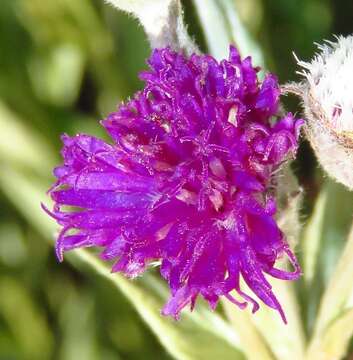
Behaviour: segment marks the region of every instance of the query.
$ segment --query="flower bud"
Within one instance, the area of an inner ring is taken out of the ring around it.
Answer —
[[[306,133],[321,165],[332,178],[353,190],[353,36],[343,37],[336,37],[336,42],[327,42],[323,45],[319,45],[319,52],[311,62],[297,61],[304,70],[300,73],[306,78],[300,85],[289,87],[288,91],[296,93],[302,97],[307,122]]]

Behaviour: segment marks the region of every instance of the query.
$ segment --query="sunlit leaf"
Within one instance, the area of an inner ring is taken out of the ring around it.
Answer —
[[[235,44],[238,48],[242,56],[251,56],[255,65],[264,67],[264,59],[260,48],[252,38],[241,22],[236,9],[234,1],[224,0],[193,0],[202,25],[210,53],[219,60],[227,58],[228,52],[229,44]]]
[[[288,324],[284,324],[280,316],[267,306],[261,306],[257,313],[252,314],[249,309],[243,310],[239,310],[225,302],[226,311],[240,337],[246,353],[249,359],[269,359],[294,360],[303,358],[305,351],[305,337],[299,309],[293,283],[275,279],[269,279],[274,292],[282,305],[287,318]],[[246,284],[244,282],[241,287],[246,288]],[[252,352],[255,347],[257,352]]]
[[[353,335],[353,309],[351,308],[342,313],[338,318],[334,320],[321,336],[321,337],[316,339],[315,343],[312,344],[307,355],[307,359],[334,360],[339,360],[344,358],[347,354],[350,341]]]
[[[353,229],[351,229],[347,242],[329,282],[321,301],[316,327],[316,332],[321,332],[335,317],[339,315],[349,298],[353,288],[353,284],[352,280],[353,276]]]
[[[233,304],[224,299],[223,304],[226,313],[233,326],[234,330],[238,332],[241,339],[241,342],[244,350],[243,350],[249,360],[256,360],[260,358],[264,360],[271,360],[275,359],[269,348],[266,344],[265,340],[261,333],[259,333],[251,318],[249,314],[242,310],[235,308]],[[256,349],[256,352],[253,350]]]
[[[298,303],[297,295],[294,289],[295,283],[271,278],[270,282],[276,295],[284,310],[289,324],[285,325],[278,315],[274,313],[272,309],[262,306],[258,313],[253,316],[253,320],[257,328],[263,335],[272,351],[275,355],[277,359],[286,360],[291,360],[302,359],[304,355],[306,342],[304,332],[302,320]]]
[[[328,329],[336,318],[340,318],[343,314],[352,297],[353,285],[352,281],[353,273],[353,229],[352,227],[343,251],[341,249],[344,241],[346,227],[350,223],[353,210],[352,207],[352,195],[345,190],[340,186],[335,184],[330,186],[325,216],[324,226],[322,230],[322,236],[321,247],[318,256],[322,258],[320,266],[317,271],[322,271],[326,275],[324,279],[330,277],[321,300],[312,338],[308,351],[310,356],[314,356],[322,351],[321,346],[327,334]],[[323,266],[330,267],[324,272]],[[342,221],[345,221],[346,226],[342,226]],[[330,235],[327,240],[328,233]]]
[[[323,330],[330,322],[334,318],[339,315],[348,300],[352,286],[351,278],[353,269],[351,259],[352,254],[351,243],[353,240],[346,241],[350,225],[352,220],[353,206],[353,194],[344,189],[344,187],[331,181],[327,181],[322,193],[319,197],[314,211],[313,218],[308,222],[309,230],[304,231],[304,251],[313,251],[313,254],[303,254],[307,259],[303,264],[308,265],[309,275],[311,278],[311,285],[307,287],[305,296],[308,303],[309,319],[309,330],[311,329],[313,320],[316,316],[316,311],[317,303],[320,298],[320,305],[315,324],[315,336]],[[312,222],[314,222],[319,229],[311,228]],[[313,239],[309,238],[307,231],[312,232]],[[311,239],[314,244],[310,244]],[[314,270],[314,274],[309,272]]]
[[[311,216],[307,222],[303,232],[301,243],[302,252],[303,264],[303,277],[307,287],[310,287],[314,278],[317,263],[320,247],[320,242],[322,238],[324,223],[325,210],[327,205],[328,197],[328,190],[325,186],[321,191],[316,201],[315,207]]]
[[[54,105],[66,106],[71,105],[76,101],[80,89],[83,76],[85,60],[84,54],[77,45],[67,43],[65,44],[58,44],[53,48],[34,56],[29,67],[29,72],[33,85],[40,99]]]

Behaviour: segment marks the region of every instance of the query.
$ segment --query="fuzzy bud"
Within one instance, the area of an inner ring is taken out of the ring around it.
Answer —
[[[304,70],[300,73],[306,78],[301,84],[284,87],[288,92],[293,92],[302,97],[307,122],[306,133],[321,165],[332,178],[353,190],[353,36],[344,37],[340,36],[335,42],[327,42],[323,45],[319,45],[319,52],[311,62],[297,61]]]

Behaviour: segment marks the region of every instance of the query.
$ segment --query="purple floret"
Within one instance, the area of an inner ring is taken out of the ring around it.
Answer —
[[[250,302],[254,313],[259,307],[257,301],[240,288],[241,277],[259,300],[279,312],[285,323],[285,315],[265,275],[286,280],[297,279],[302,271],[275,220],[276,201],[273,195],[274,174],[287,158],[294,155],[298,146],[297,142],[302,121],[296,119],[289,113],[279,120],[277,116],[280,92],[276,76],[269,74],[261,84],[249,57],[242,61],[235,47],[230,47],[230,59],[219,62],[207,55],[193,55],[187,58],[166,48],[154,50],[148,62],[150,70],[139,74],[146,86],[133,99],[122,105],[101,122],[113,140],[111,144],[83,133],[72,137],[63,134],[63,165],[53,171],[58,180],[49,192],[55,204],[50,213],[62,227],[56,246],[57,257],[62,261],[64,252],[81,247],[102,247],[101,259],[113,262],[112,271],[135,277],[144,272],[149,263],[159,261],[161,275],[170,284],[171,296],[161,313],[178,318],[181,310],[189,303],[193,309],[197,296],[202,295],[214,309],[221,295],[243,308]],[[294,267],[293,273],[275,267],[276,259],[286,255]],[[230,294],[234,289],[238,299]]]

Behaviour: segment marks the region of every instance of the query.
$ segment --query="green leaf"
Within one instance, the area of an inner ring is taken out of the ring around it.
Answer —
[[[83,76],[85,61],[84,53],[77,44],[65,43],[55,45],[50,49],[46,48],[44,51],[34,55],[29,65],[30,70],[29,73],[34,89],[40,99],[57,106],[67,106],[71,105],[77,100]]]
[[[252,315],[243,310],[236,308],[234,304],[231,303],[227,300],[223,300],[223,304],[225,311],[226,315],[232,324],[235,331],[239,334],[244,352],[248,360],[255,360],[259,359],[264,360],[271,360],[275,359],[273,355],[268,347],[264,338],[261,333],[260,334],[253,322],[251,317]]]
[[[224,15],[220,6],[218,2],[213,0],[194,0],[194,2],[202,27],[208,48],[209,52],[218,60],[222,59],[227,58],[229,49],[229,44],[232,43],[232,37],[229,29],[226,25],[227,23],[224,18]]]
[[[347,354],[350,342],[353,335],[353,309],[351,308],[342,313],[338,318],[334,320],[317,341],[311,345],[307,355],[307,359],[334,360],[339,360],[344,358]]]
[[[74,360],[79,359],[92,360],[99,359],[99,354],[100,356],[98,337],[96,333],[97,330],[95,324],[96,320],[94,312],[94,300],[90,296],[91,294],[81,291],[80,293],[66,285],[65,290],[66,295],[64,300],[61,304],[59,311],[62,342],[60,348],[56,352],[61,356],[58,358],[65,360]],[[120,359],[119,355],[115,353],[116,360]]]
[[[353,205],[353,193],[347,190],[340,184],[329,181],[327,185],[328,196],[327,205],[325,210],[324,225],[322,229],[322,239],[320,243],[319,267],[318,271],[322,273],[322,277],[325,285],[332,281],[331,276],[342,253],[342,251],[347,241],[347,237],[352,223]]]
[[[273,291],[281,304],[286,315],[288,323],[284,324],[281,318],[270,308],[266,306],[261,307],[257,314],[253,314],[253,321],[277,359],[286,360],[291,360],[302,359],[304,355],[306,343],[303,326],[298,303],[297,295],[295,291],[295,283],[293,282],[275,279],[269,279],[269,281],[273,287]]]
[[[311,287],[315,274],[320,247],[320,244],[322,237],[324,225],[324,220],[325,212],[328,200],[328,190],[327,186],[324,186],[317,198],[312,214],[303,230],[303,233],[301,241],[301,246],[303,250],[303,277],[307,288]]]
[[[313,351],[317,347],[317,343],[320,343],[325,331],[329,325],[337,316],[341,316],[353,290],[353,285],[352,281],[353,275],[353,264],[352,260],[353,256],[353,228],[352,228],[349,236],[348,241],[332,275],[329,283],[322,298],[315,326],[314,334],[309,351]]]
[[[260,307],[257,313],[252,314],[249,309],[244,310],[240,310],[231,305],[224,303],[228,317],[231,319],[234,327],[237,331],[244,347],[244,351],[249,359],[272,359],[291,360],[302,359],[305,352],[305,338],[299,308],[293,283],[271,278],[272,279],[268,279],[272,286],[275,294],[282,306],[287,318],[288,324],[284,324],[279,315],[272,309],[264,305]],[[246,293],[252,290],[246,290],[246,285],[243,281],[242,287]],[[257,348],[255,353],[253,348]]]
[[[303,284],[302,289],[304,313],[306,317],[306,325],[310,333],[314,325],[317,309],[323,286],[322,274],[320,272],[320,265],[324,261],[319,261],[320,255],[324,257],[324,252],[320,251],[323,245],[324,239],[325,216],[329,199],[329,184],[326,183],[318,196],[312,213],[303,230],[300,244],[301,252],[301,260],[303,271]]]
[[[24,121],[22,121],[0,101],[0,157],[1,163],[7,162],[24,166],[29,167],[39,174],[46,176],[48,175],[48,170],[53,166],[55,157],[50,154],[50,144],[39,134],[27,126]]]
[[[14,279],[3,276],[0,279],[0,310],[1,318],[5,320],[15,337],[19,352],[22,354],[21,358],[28,359],[48,359],[52,352],[53,340],[50,330],[43,313],[32,300],[30,295],[23,284]]]
[[[316,314],[316,309],[320,300],[319,313],[315,322],[315,337],[340,313],[350,294],[351,289],[349,277],[353,269],[349,264],[350,243],[345,244],[347,248],[343,251],[352,219],[353,207],[353,194],[349,192],[341,185],[327,180],[318,199],[312,216],[309,220],[303,234],[303,249],[304,277],[306,285],[304,297],[307,302],[309,332],[311,330]]]
[[[224,0],[193,0],[199,16],[210,53],[219,60],[223,59],[228,57],[229,44],[236,44],[240,52],[244,56],[252,56],[254,64],[264,67],[264,60],[261,49],[251,37],[249,33],[243,25],[238,15],[234,1]]]
[[[314,250],[318,259],[312,284],[307,292],[309,301],[313,301],[309,295],[317,293],[318,284],[323,283],[326,287],[321,299],[313,334],[308,351],[309,356],[315,356],[322,351],[321,346],[327,336],[327,331],[337,319],[341,317],[352,298],[353,284],[351,280],[353,276],[353,227],[350,231],[347,242],[345,242],[353,211],[353,194],[344,189],[342,185],[336,184],[330,181],[323,190],[326,195],[320,195],[314,214],[314,223],[316,215],[320,226],[321,223],[321,231],[313,232],[315,241],[315,236],[319,236],[319,244],[314,246],[320,250]],[[323,212],[321,208],[325,205],[321,202],[327,203]],[[327,197],[325,201],[322,200],[322,196]],[[304,241],[310,241],[309,237]],[[337,340],[331,339],[333,342]]]

